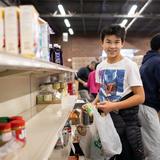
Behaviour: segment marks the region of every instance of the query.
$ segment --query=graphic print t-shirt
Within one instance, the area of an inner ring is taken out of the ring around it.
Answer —
[[[113,101],[117,101],[121,99],[123,97],[131,92],[131,87],[134,86],[142,86],[142,82],[140,76],[138,67],[136,63],[129,59],[125,57],[122,60],[116,63],[111,64],[106,61],[108,60],[106,60],[102,62],[97,66],[96,73],[96,82],[99,83],[100,83],[99,98],[101,102],[107,100]]]

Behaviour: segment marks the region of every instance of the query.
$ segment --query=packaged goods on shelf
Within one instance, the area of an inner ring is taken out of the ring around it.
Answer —
[[[12,133],[14,137],[16,140],[22,142],[25,146],[26,140],[26,136],[25,125],[25,121],[23,120],[13,120],[9,123],[11,123]]]
[[[40,30],[39,35],[39,53],[40,59],[44,60],[49,61],[50,57],[49,52],[49,27],[48,23],[43,20],[39,19]]]
[[[25,145],[26,141],[25,123],[25,122],[21,116],[13,116],[11,117],[0,117],[0,159],[5,159],[8,155],[16,152]]]
[[[70,114],[69,119],[70,120],[72,125],[75,125],[80,124],[80,114],[81,114],[79,110],[77,109],[73,110]]]
[[[0,148],[2,146],[11,140],[12,138],[11,124],[9,123],[0,123]]]
[[[56,83],[51,84],[53,83],[47,83],[40,86],[40,93],[37,95],[36,100],[37,104],[57,104],[61,103],[61,98],[63,94],[64,96],[63,91],[64,90],[60,88],[60,83],[58,82],[54,82]]]
[[[25,6],[20,6],[20,27],[21,35],[20,33],[21,39],[21,54],[26,57],[32,58],[35,57],[39,50],[38,46],[39,44],[39,24],[38,19],[39,15],[34,6],[30,5],[23,5]]]
[[[5,7],[4,19],[5,21],[5,44],[6,52],[16,54],[20,53],[19,52],[20,41],[19,26],[19,17],[18,12],[19,14],[19,9],[17,7],[13,7],[13,6],[11,7]]]
[[[50,61],[55,63],[63,65],[63,58],[62,53],[61,46],[57,44],[54,44],[54,48],[51,48],[50,51]]]
[[[4,51],[5,42],[4,44],[5,40],[4,37],[5,39],[4,34],[4,8],[0,8],[0,51]]]
[[[59,138],[57,141],[57,142],[54,149],[60,149],[67,146],[71,137],[71,127],[68,121],[67,121],[64,127],[60,133]]]
[[[62,132],[61,132],[55,146],[54,149],[60,149],[64,147],[64,142]]]

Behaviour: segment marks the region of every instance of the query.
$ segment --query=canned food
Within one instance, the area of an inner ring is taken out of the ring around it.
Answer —
[[[84,110],[82,110],[82,124],[85,125],[89,125],[93,123],[93,115],[91,116]]]

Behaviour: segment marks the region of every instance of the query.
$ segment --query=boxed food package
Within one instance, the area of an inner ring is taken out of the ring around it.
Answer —
[[[20,39],[19,34],[19,11],[17,7],[13,6],[11,7],[5,7],[4,19],[5,21],[5,42],[6,52],[16,54],[20,53],[19,52],[19,43],[20,45],[19,37]]]
[[[4,8],[0,7],[0,51],[3,51],[4,49],[5,44],[4,41]]]
[[[20,29],[21,33],[20,37],[21,41],[21,55],[22,55],[29,58],[34,58],[39,51],[38,52],[39,38],[39,24],[38,19],[39,15],[34,6],[30,5],[24,5],[20,6]]]
[[[40,31],[39,34],[39,54],[40,52],[39,58],[46,61],[49,61],[50,57],[49,52],[49,27],[48,23],[43,20],[44,19],[39,18]]]

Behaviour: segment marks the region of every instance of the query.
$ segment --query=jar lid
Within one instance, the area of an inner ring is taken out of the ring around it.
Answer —
[[[23,120],[23,117],[21,116],[12,116],[14,117],[10,117],[10,121],[17,120]]]
[[[0,121],[1,123],[5,123],[9,122],[9,117],[0,117]]]
[[[14,120],[10,122],[11,124],[11,126],[12,128],[24,126],[25,125],[25,121],[23,120]]]
[[[0,123],[0,130],[6,130],[11,128],[11,124],[9,123]]]

